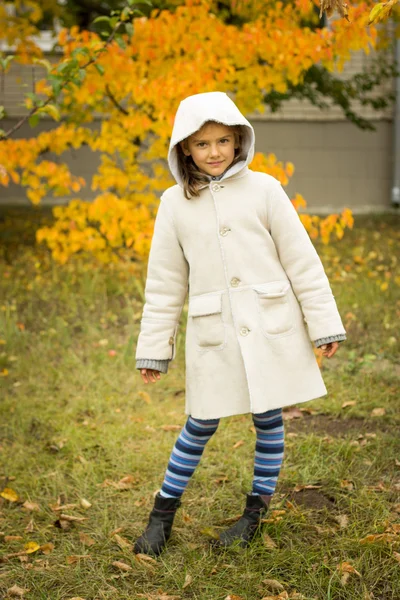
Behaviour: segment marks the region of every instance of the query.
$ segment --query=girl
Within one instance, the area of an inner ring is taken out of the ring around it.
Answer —
[[[168,157],[169,167],[177,183],[163,194],[159,205],[149,257],[144,306],[136,352],[137,365],[146,384],[160,379],[160,372],[167,373],[169,361],[175,358],[175,341],[182,308],[189,291],[185,352],[186,366],[186,423],[173,448],[161,489],[157,494],[147,528],[135,543],[135,552],[158,555],[166,544],[181,497],[200,459],[207,442],[217,429],[220,418],[251,412],[257,435],[252,491],[247,494],[243,515],[235,525],[220,535],[219,545],[226,547],[234,543],[245,547],[254,536],[274,493],[283,457],[284,443],[282,407],[324,396],[327,392],[311,344],[321,347],[328,358],[335,354],[339,341],[347,339],[329,283],[318,255],[292,204],[278,181],[265,173],[250,171],[248,166],[254,156],[254,129],[224,92],[212,92],[190,96],[181,102],[176,115]]]

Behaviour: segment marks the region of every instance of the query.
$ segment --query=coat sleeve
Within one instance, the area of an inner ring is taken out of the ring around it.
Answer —
[[[270,233],[276,247],[280,261],[290,281],[294,292],[300,304],[307,327],[310,339],[314,341],[319,339],[346,333],[342,323],[332,291],[321,261],[292,203],[279,182],[275,181],[269,211]]]
[[[155,222],[148,262],[145,290],[145,303],[143,309],[136,349],[136,360],[144,358],[162,360],[171,360],[175,358],[176,352],[176,337],[180,318],[188,287],[189,266],[179,242],[171,215],[165,201],[161,198]]]

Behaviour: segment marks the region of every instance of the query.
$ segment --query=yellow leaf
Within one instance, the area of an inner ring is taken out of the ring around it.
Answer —
[[[346,573],[355,574],[361,577],[361,575],[350,563],[346,562],[343,562],[338,565],[337,566],[337,570],[338,570],[342,573]]]
[[[40,549],[40,545],[32,540],[24,545],[25,552],[28,554],[34,553]]]
[[[147,392],[139,390],[141,391],[138,392],[138,396],[142,398],[145,402],[147,404],[151,404],[151,398],[149,394]]]
[[[370,12],[369,18],[368,25],[382,21],[388,17],[391,13],[393,7],[399,0],[390,0],[383,3],[376,4]]]
[[[85,533],[84,532],[80,532],[79,535],[80,542],[84,545],[89,546],[89,547],[95,544],[96,543],[94,539],[89,536]]]
[[[60,113],[58,109],[55,105],[51,104],[48,104],[48,105],[39,110],[38,112],[43,112],[50,115],[55,121],[60,121]]]
[[[66,561],[68,565],[76,564],[78,562],[82,559],[85,559],[90,558],[90,555],[71,555],[66,557]]]
[[[27,501],[24,502],[23,506],[26,510],[30,512],[35,511],[39,511],[40,509],[39,505],[36,503],[31,502],[27,500]]]
[[[0,496],[7,500],[11,502],[16,502],[20,499],[18,495],[13,489],[9,488],[4,488],[2,492],[1,491]]]
[[[371,411],[371,416],[382,416],[386,414],[385,408],[381,407],[377,408],[376,408]]]
[[[116,561],[112,562],[112,565],[121,570],[126,571],[131,571],[132,569],[133,568],[129,565],[121,561]]]
[[[277,546],[273,539],[267,534],[266,533],[262,535],[263,539],[263,542],[266,547],[270,549],[278,548],[277,547]]]
[[[360,544],[366,544],[380,542],[386,543],[390,543],[395,541],[399,538],[396,538],[395,534],[385,533],[381,533],[383,534],[372,534],[368,535],[361,539],[359,541]]]
[[[280,593],[280,594],[272,596],[266,596],[261,599],[262,600],[288,600],[289,598],[288,592],[284,591]]]
[[[89,501],[84,498],[83,497],[80,501],[80,503],[81,507],[85,509],[85,510],[89,509],[92,505]]]
[[[268,590],[275,590],[280,591],[278,592],[284,591],[284,587],[279,581],[272,579],[266,579],[261,582],[265,584]]]
[[[200,530],[201,535],[202,534],[217,540],[219,539],[219,535],[218,534],[213,528],[209,527],[206,527]]]
[[[53,543],[49,542],[50,543],[46,543],[40,546],[40,550],[46,555],[50,554],[54,549],[55,545]]]
[[[193,577],[189,574],[187,574],[185,578],[185,580],[182,589],[184,589],[190,585],[193,581]]]
[[[342,408],[345,408],[351,406],[349,407],[354,406],[358,403],[355,401],[347,401],[342,404]]]
[[[12,597],[23,597],[25,593],[29,592],[31,590],[23,588],[22,588],[16,585],[13,586],[7,590],[7,594]]]
[[[130,549],[133,547],[132,546],[129,541],[122,537],[117,534],[116,534],[112,537],[121,549]]]
[[[240,440],[233,445],[233,449],[237,449],[238,448],[244,444],[244,441],[242,440]]]

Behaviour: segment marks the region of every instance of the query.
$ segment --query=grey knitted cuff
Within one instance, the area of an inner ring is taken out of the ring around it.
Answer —
[[[159,359],[161,360],[153,359],[136,359],[136,369],[140,369],[144,368],[156,370],[163,373],[167,373],[168,371],[169,359]]]
[[[337,341],[338,342],[344,341],[347,339],[345,334],[337,334],[339,335],[330,336],[322,338],[318,338],[320,339],[314,341],[314,343],[316,347],[320,347],[322,345]]]

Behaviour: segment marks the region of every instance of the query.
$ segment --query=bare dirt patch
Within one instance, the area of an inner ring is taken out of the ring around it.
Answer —
[[[300,506],[310,509],[317,510],[321,510],[325,508],[331,509],[335,506],[335,502],[333,498],[327,496],[318,490],[312,489],[305,489],[298,492],[292,492],[288,495],[288,499],[292,502]]]
[[[302,433],[313,433],[319,435],[328,435],[338,437],[353,436],[355,433],[360,434],[373,433],[377,431],[384,432],[390,431],[391,428],[389,423],[380,423],[373,421],[360,418],[335,418],[329,415],[320,415],[306,415],[299,419],[295,419],[285,422],[285,428],[287,432]]]

